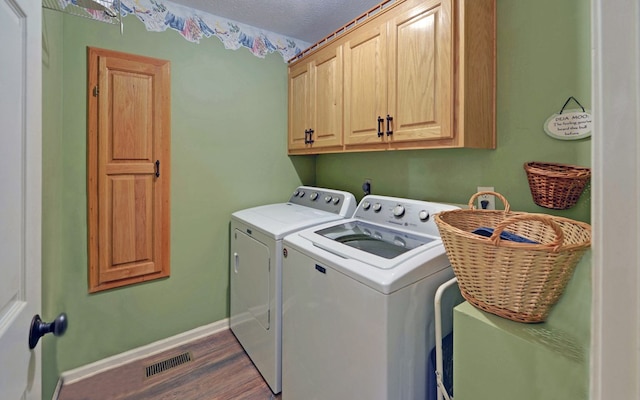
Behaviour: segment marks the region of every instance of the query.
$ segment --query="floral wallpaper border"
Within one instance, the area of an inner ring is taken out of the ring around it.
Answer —
[[[146,26],[147,31],[161,32],[167,29],[173,29],[179,33],[187,40],[196,44],[203,38],[216,37],[222,42],[226,49],[236,50],[240,48],[246,48],[257,57],[262,58],[271,53],[278,52],[286,62],[310,46],[308,43],[213,15],[167,1],[151,0],[121,0],[121,11],[123,18],[129,15],[134,15]],[[85,9],[91,19],[107,21],[113,20],[104,11]],[[58,0],[62,9],[71,4],[76,5],[76,0]],[[107,0],[93,0],[102,4],[107,4]]]

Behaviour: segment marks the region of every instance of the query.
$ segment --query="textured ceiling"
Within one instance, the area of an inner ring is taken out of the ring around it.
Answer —
[[[310,43],[315,43],[365,12],[379,4],[382,0],[170,0],[171,2],[209,13],[221,17],[283,35]]]

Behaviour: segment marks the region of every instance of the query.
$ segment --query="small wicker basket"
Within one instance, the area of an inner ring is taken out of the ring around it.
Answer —
[[[524,165],[533,199],[536,204],[544,208],[563,210],[573,207],[577,202],[590,179],[591,173],[589,168],[565,164],[541,162],[527,162]]]
[[[558,301],[573,273],[575,267],[590,244],[591,238],[591,228],[588,224],[560,217],[522,212],[511,212],[508,202],[500,194],[492,192],[481,192],[472,196],[469,202],[470,209],[441,212],[434,217],[463,296],[468,302],[483,310],[514,321],[529,323],[541,322],[545,320],[552,306]],[[475,198],[484,193],[490,193],[501,199],[505,206],[504,211],[476,210],[473,205]],[[537,242],[533,244],[502,240],[501,235],[508,227],[508,232]],[[493,228],[492,237],[484,237],[471,232],[481,227]]]

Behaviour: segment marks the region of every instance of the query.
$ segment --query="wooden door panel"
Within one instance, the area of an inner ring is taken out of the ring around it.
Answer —
[[[115,161],[120,160],[145,160],[152,162],[153,150],[152,146],[153,126],[152,114],[153,108],[153,82],[151,76],[137,74],[125,73],[117,71],[110,71],[110,100],[113,114],[110,120],[112,124],[111,134],[113,142],[111,159]],[[136,131],[135,135],[129,134]]]
[[[89,149],[90,291],[97,291],[169,276],[169,238],[170,132],[169,61],[89,48]]]
[[[372,143],[379,143],[385,140],[381,138],[377,136],[378,129],[377,117],[386,117],[386,27],[382,26],[367,31],[345,44],[345,144]]]
[[[144,261],[152,259],[153,243],[152,220],[153,200],[153,184],[151,176],[134,176],[116,176],[111,181],[111,202],[112,206],[111,217],[113,224],[112,233],[112,266],[123,264]]]
[[[329,48],[326,55],[320,54],[315,62],[312,98],[312,122],[311,127],[314,131],[313,136],[313,147],[337,146],[342,144],[342,125],[343,95],[342,91],[343,85],[343,59],[342,46],[335,49]]]
[[[452,120],[452,82],[453,76],[452,59],[451,24],[447,18],[448,0],[425,5],[422,11],[413,10],[397,17],[391,22],[390,37],[391,58],[398,61],[389,67],[389,112],[393,119],[393,141],[408,141],[449,138],[453,137]]]
[[[291,68],[289,75],[289,136],[288,145],[289,149],[302,149],[306,147],[305,138],[305,130],[310,129],[309,112],[310,106],[310,73],[306,64],[299,64]]]
[[[396,83],[397,91],[404,95],[398,97],[398,106],[394,115],[397,120],[405,122],[409,125],[419,122],[434,123],[436,118],[436,86],[435,82],[436,72],[436,50],[435,17],[433,12],[399,26],[397,30],[398,40],[398,57],[398,64],[404,67],[398,70]],[[420,25],[422,32],[415,29],[415,25]]]

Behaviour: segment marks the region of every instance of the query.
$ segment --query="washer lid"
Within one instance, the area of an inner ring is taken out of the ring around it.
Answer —
[[[432,248],[442,244],[441,238],[428,235],[419,235],[375,224],[364,222],[360,220],[350,219],[328,227],[324,225],[318,229],[313,228],[300,232],[300,236],[310,241],[314,246],[344,258],[357,260],[381,269],[392,269],[412,258],[421,254]]]
[[[434,238],[406,233],[402,233],[382,226],[377,226],[364,222],[356,220],[357,221],[346,222],[316,231],[315,233],[319,235],[337,242],[386,259],[392,259],[418,247],[426,244],[435,240]]]

